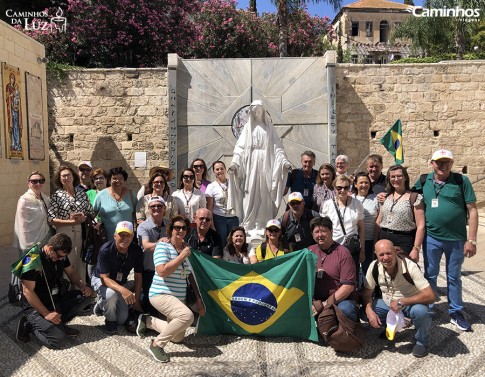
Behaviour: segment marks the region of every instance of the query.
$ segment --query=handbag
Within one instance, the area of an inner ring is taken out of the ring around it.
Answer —
[[[359,236],[356,234],[348,236],[347,236],[340,211],[335,201],[333,199],[333,203],[335,207],[337,214],[339,218],[340,224],[345,237],[345,239],[343,245],[350,251],[351,255],[359,254],[361,248]]]
[[[355,322],[344,315],[335,302],[335,295],[331,295],[327,300],[327,304],[323,310],[319,315],[317,319],[317,327],[320,333],[328,344],[337,351],[342,352],[355,352],[361,349],[365,343],[365,332],[360,322]]]
[[[196,297],[193,288],[190,283],[187,277],[186,282],[187,286],[186,291],[186,298],[185,302],[186,306],[190,307],[196,303]]]
[[[21,288],[21,283],[19,278],[13,274],[11,276],[11,280],[9,284],[8,293],[8,299],[9,303],[13,305],[18,306],[20,305],[22,295]]]
[[[90,215],[92,214],[87,214],[85,223],[86,229],[86,236],[83,241],[83,245],[82,249],[81,256],[82,261],[90,265],[95,265],[97,262],[98,254],[101,247],[107,240],[107,233],[104,224],[97,224],[95,220],[96,216]]]

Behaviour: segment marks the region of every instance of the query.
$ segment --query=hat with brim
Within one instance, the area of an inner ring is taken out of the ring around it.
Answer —
[[[91,169],[92,169],[92,165],[90,161],[82,161],[78,166],[78,168],[81,168],[83,166],[87,166]]]
[[[436,161],[442,159],[448,159],[453,160],[453,156],[451,151],[442,149],[435,151],[432,156],[431,161]]]
[[[152,196],[148,201],[148,205],[149,207],[151,203],[157,202],[163,204],[165,206],[166,206],[166,202],[165,201],[162,197],[158,196]]]
[[[133,234],[133,225],[131,222],[125,221],[124,221],[117,223],[117,225],[115,231],[118,234],[124,232],[131,234]]]
[[[169,173],[168,174],[168,178],[167,180],[169,181],[173,179],[175,175],[173,171],[170,169],[165,167],[155,166],[157,167],[152,167],[149,172],[150,179],[156,172],[160,172],[159,171],[165,174]]]
[[[279,221],[275,219],[271,219],[273,220],[269,220],[266,225],[266,229],[269,229],[271,227],[275,227],[279,229],[281,229],[281,225],[280,221]]]

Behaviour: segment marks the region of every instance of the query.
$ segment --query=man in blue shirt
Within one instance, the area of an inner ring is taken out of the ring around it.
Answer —
[[[313,205],[312,201],[313,195],[313,191],[318,173],[318,171],[312,168],[315,165],[316,155],[311,151],[304,151],[301,155],[302,168],[289,172],[284,195],[288,194],[288,191],[301,193],[304,199],[306,209],[312,209]]]
[[[137,244],[132,242],[134,237],[133,226],[131,222],[123,221],[117,224],[114,235],[114,240],[106,243],[100,248],[97,264],[93,272],[92,281],[92,285],[98,295],[98,299],[94,309],[94,313],[99,316],[104,314],[105,318],[106,332],[110,334],[116,333],[119,324],[125,324],[128,318],[129,310],[130,305],[135,310],[142,312],[140,300],[141,296],[143,264],[143,251]],[[126,287],[128,276],[132,269],[134,269],[134,276],[135,286],[133,292]]]

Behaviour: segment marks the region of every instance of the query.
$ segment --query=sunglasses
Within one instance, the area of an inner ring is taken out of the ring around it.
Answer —
[[[273,233],[278,233],[280,230],[281,229],[275,228],[267,228],[268,232]]]
[[[193,180],[194,178],[194,176],[192,175],[183,175],[183,179],[188,180]]]
[[[193,169],[203,169],[206,167],[203,165],[193,165]]]
[[[152,205],[154,206],[149,206],[149,208],[153,210],[158,209],[160,210],[165,207],[162,205]]]
[[[164,181],[160,180],[156,181],[153,181],[152,184],[157,185],[165,184],[164,183]]]
[[[338,191],[345,190],[349,190],[349,186],[337,186],[334,188]]]
[[[93,169],[89,168],[79,168],[79,171],[84,172],[89,172]]]
[[[32,179],[28,181],[31,183],[34,184],[43,184],[45,183],[45,179]]]
[[[289,202],[290,207],[291,206],[295,206],[300,204],[303,202],[297,201],[293,201]]]
[[[211,218],[205,217],[198,217],[197,219],[202,222],[207,221],[205,222],[210,222],[211,220]]]
[[[173,229],[177,231],[186,231],[187,229],[187,227],[185,226],[173,226]]]

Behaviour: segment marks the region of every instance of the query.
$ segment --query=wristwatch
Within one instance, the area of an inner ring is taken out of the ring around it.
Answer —
[[[400,299],[399,301],[398,299],[397,304],[400,309],[401,307],[402,309],[403,305]]]
[[[477,241],[475,240],[470,240],[472,239],[468,240],[468,242],[475,246],[477,245]]]

